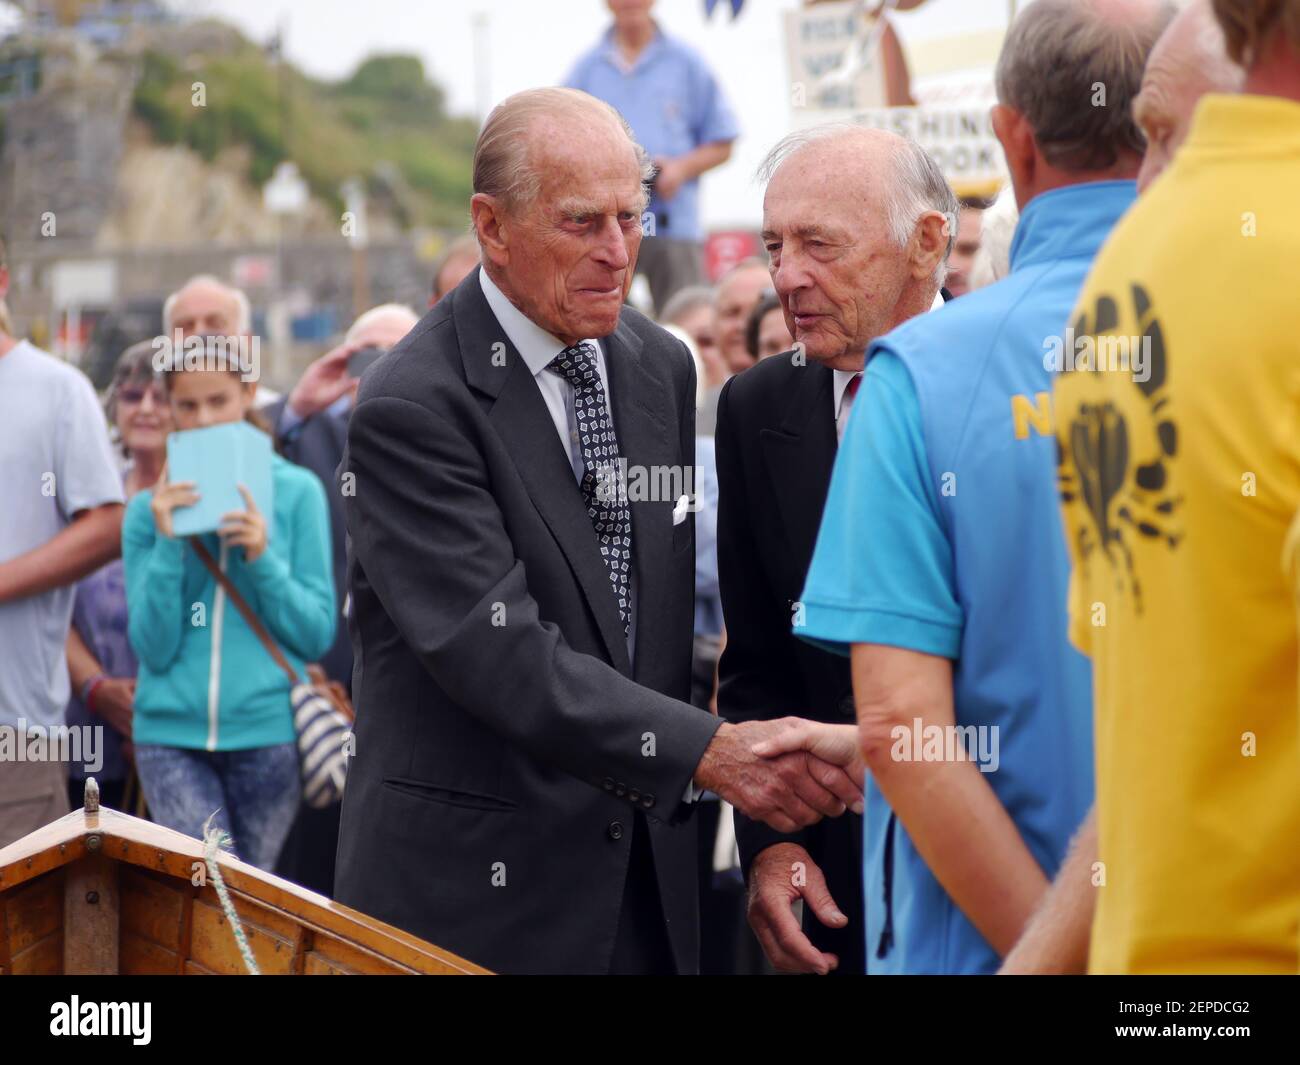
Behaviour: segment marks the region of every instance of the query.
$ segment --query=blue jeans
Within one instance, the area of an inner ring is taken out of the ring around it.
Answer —
[[[240,859],[268,872],[273,868],[297,813],[301,792],[299,763],[296,743],[244,750],[212,752],[142,744],[135,749],[137,770],[150,814],[156,823],[201,840],[205,821],[215,813],[212,823],[232,835],[234,852]]]

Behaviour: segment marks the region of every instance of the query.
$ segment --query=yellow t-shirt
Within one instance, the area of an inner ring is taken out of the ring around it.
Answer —
[[[1060,482],[1072,561],[1071,638],[1094,662],[1096,765],[1101,869],[1089,964],[1094,973],[1296,972],[1300,962],[1300,715],[1297,703],[1297,569],[1285,547],[1300,501],[1300,104],[1273,98],[1210,96],[1201,101],[1189,137],[1172,166],[1116,228],[1085,285],[1064,350],[1079,361],[1057,379],[1054,408],[1061,455]]]

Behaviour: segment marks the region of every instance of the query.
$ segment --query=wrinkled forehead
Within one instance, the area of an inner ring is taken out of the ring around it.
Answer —
[[[529,165],[540,178],[539,203],[550,208],[569,201],[608,204],[638,199],[642,193],[640,163],[633,143],[611,115],[590,114],[545,116],[533,123],[528,132],[529,141],[527,155]]]
[[[841,228],[856,232],[871,231],[883,223],[889,183],[895,179],[893,162],[890,157],[853,140],[845,142],[814,143],[799,150],[783,161],[771,178],[764,196],[764,231],[776,232],[820,228]]]

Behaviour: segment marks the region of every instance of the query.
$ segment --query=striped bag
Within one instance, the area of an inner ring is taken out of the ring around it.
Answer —
[[[227,596],[275,662],[289,679],[292,714],[297,737],[304,801],[310,808],[321,809],[341,800],[344,788],[354,712],[346,691],[340,683],[327,679],[319,664],[306,665],[308,681],[304,683],[261,622],[200,540],[191,537],[190,542],[203,564],[224,589]]]
[[[300,762],[304,801],[310,808],[321,809],[341,800],[345,783],[353,714],[346,692],[339,683],[326,680],[319,666],[309,665],[307,669],[311,683],[299,683],[292,688],[291,696]]]

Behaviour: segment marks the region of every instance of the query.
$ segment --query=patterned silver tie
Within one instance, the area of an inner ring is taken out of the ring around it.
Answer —
[[[631,528],[630,512],[620,476],[618,443],[609,417],[604,386],[598,373],[594,345],[585,341],[559,353],[546,368],[570,382],[574,389],[574,406],[583,465],[580,487],[617,600],[626,638],[630,622]]]

